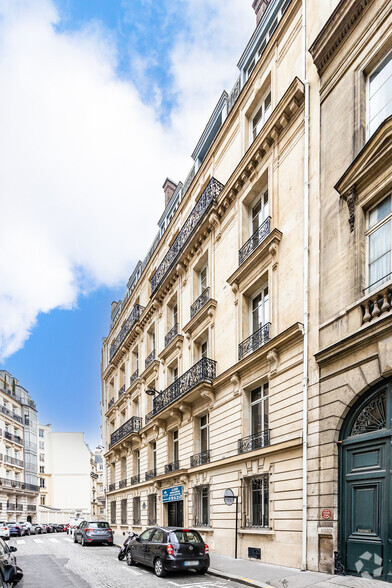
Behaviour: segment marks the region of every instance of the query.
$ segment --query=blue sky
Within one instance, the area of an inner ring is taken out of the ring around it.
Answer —
[[[110,303],[122,297],[126,283],[138,259],[142,259],[155,236],[164,201],[162,185],[167,175],[177,181],[184,180],[192,164],[190,155],[223,89],[230,91],[238,73],[235,65],[255,25],[250,0],[43,0],[0,0],[0,77],[3,86],[0,96],[0,185],[2,189],[2,230],[0,234],[0,250],[8,254],[0,256],[0,367],[13,374],[35,399],[41,423],[51,423],[55,431],[84,431],[91,447],[100,442],[100,352],[102,339],[109,331]]]

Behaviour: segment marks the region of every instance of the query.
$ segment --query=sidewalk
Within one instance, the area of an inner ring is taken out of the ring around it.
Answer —
[[[261,563],[254,561],[246,560],[210,553],[211,564],[208,573],[212,575],[231,580],[250,586],[261,588],[305,588],[309,587],[330,588],[346,587],[351,588],[386,588],[387,583],[375,580],[350,576],[340,576],[308,571],[302,572],[297,569]],[[114,537],[114,543],[120,547],[123,543],[126,537],[115,532]]]

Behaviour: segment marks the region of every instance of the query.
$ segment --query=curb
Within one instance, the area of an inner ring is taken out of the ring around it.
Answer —
[[[273,588],[268,585],[264,583],[244,577],[239,576],[234,574],[229,574],[209,567],[207,575],[210,575],[223,578],[229,580],[236,581],[236,582],[244,585],[251,586],[259,588]]]

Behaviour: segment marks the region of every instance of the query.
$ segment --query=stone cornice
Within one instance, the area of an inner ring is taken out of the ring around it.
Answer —
[[[323,28],[322,29],[309,49],[319,74],[321,76],[334,58],[336,54],[356,26],[371,3],[371,0],[341,0]]]

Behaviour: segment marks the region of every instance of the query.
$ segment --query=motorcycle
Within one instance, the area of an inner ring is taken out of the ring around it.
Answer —
[[[125,559],[126,553],[128,543],[136,536],[136,534],[132,532],[127,532],[127,536],[122,547],[121,547],[119,552],[118,555],[118,560],[121,561]],[[125,531],[123,534],[126,535]]]

